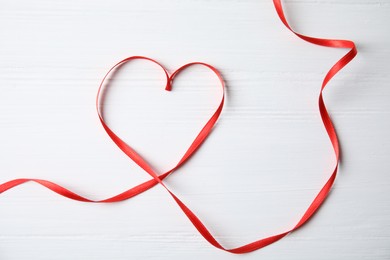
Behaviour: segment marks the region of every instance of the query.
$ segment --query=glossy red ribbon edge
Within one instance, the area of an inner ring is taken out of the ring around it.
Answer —
[[[166,187],[162,180],[179,167],[195,152],[207,137],[218,118],[222,110],[224,100],[224,96],[222,96],[221,102],[217,109],[196,138],[177,165],[167,172],[159,176],[146,161],[116,135],[106,124],[100,112],[99,105],[99,96],[105,80],[112,71],[124,63],[134,59],[145,59],[153,62],[160,66],[165,72],[167,79],[166,90],[171,90],[172,85],[172,81],[176,75],[186,68],[195,65],[202,65],[207,67],[213,71],[219,78],[223,88],[224,86],[223,78],[217,69],[205,63],[197,62],[187,64],[181,67],[170,76],[165,68],[158,62],[149,58],[138,56],[130,57],[119,62],[110,69],[103,79],[98,91],[97,100],[97,109],[100,120],[104,128],[110,137],[122,151],[126,154],[150,175],[154,178],[146,182],[124,192],[116,196],[103,200],[96,201],[88,199],[52,182],[38,179],[17,179],[4,183],[0,185],[0,193],[26,182],[31,181],[38,183],[51,190],[61,195],[74,200],[89,202],[117,202],[130,198],[147,190],[157,184],[162,185],[172,197],[204,238],[212,245],[227,252],[239,254],[246,253],[262,248],[277,241],[306,223],[313,215],[326,198],[335,180],[337,173],[340,153],[337,135],[325,105],[322,94],[325,87],[330,80],[335,75],[356,56],[357,50],[354,42],[346,40],[326,39],[316,38],[303,35],[295,32],[289,25],[285,17],[280,0],[273,0],[275,8],[279,17],[285,26],[292,32],[300,38],[310,43],[326,47],[341,48],[346,48],[350,49],[347,54],[335,63],[325,76],[323,80],[318,100],[319,104],[319,110],[324,126],[326,129],[334,150],[336,158],[336,162],[333,172],[327,181],[296,225],[291,229],[285,232],[265,238],[256,241],[233,249],[226,249],[218,242],[194,213],[173,193]]]

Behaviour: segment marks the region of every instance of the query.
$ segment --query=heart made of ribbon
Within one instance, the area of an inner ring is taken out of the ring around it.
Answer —
[[[220,115],[224,104],[225,94],[225,86],[223,78],[220,72],[214,67],[208,64],[201,62],[193,62],[185,64],[176,70],[170,75],[168,71],[162,64],[153,59],[142,56],[133,56],[122,60],[111,67],[104,77],[98,89],[96,100],[96,108],[101,124],[114,143],[131,159],[144,170],[150,174],[154,171],[147,161],[143,158],[131,147],[110,129],[105,121],[100,108],[100,102],[102,98],[102,94],[107,77],[121,66],[130,61],[138,59],[146,60],[157,64],[164,72],[166,79],[165,91],[171,91],[175,77],[183,71],[190,67],[197,65],[203,66],[213,71],[218,78],[222,89],[222,96],[218,107],[209,119],[176,165],[172,168],[157,177],[161,180],[165,179],[170,173],[176,170],[189,159],[205,140],[210,133],[213,127]],[[127,199],[137,195],[149,189],[159,183],[154,178],[124,192],[116,196],[97,202],[115,202]]]

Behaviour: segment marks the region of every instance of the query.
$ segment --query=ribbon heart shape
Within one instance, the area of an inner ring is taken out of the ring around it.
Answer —
[[[132,56],[121,61],[114,65],[107,73],[104,77],[99,87],[96,99],[96,108],[101,124],[114,143],[131,159],[139,166],[151,175],[154,178],[116,196],[102,201],[100,202],[115,202],[127,199],[137,195],[149,189],[157,184],[164,179],[171,173],[177,169],[193,155],[210,133],[210,132],[217,121],[222,111],[225,98],[225,86],[223,78],[220,72],[214,67],[208,64],[200,62],[193,62],[185,64],[179,68],[170,75],[166,68],[160,63],[153,59],[142,56]],[[176,76],[191,66],[200,65],[210,69],[219,79],[222,90],[222,96],[219,104],[217,108],[196,137],[179,161],[174,167],[159,176],[146,161],[146,160],[139,155],[135,150],[128,145],[110,129],[104,120],[99,104],[100,104],[101,95],[105,81],[110,74],[116,69],[128,62],[137,59],[141,59],[150,61],[156,64],[164,71],[166,78],[166,83],[165,90],[171,91],[173,82]]]
[[[75,193],[55,183],[46,180],[38,179],[29,179],[25,178],[13,180],[0,185],[0,193],[19,185],[30,181],[38,183],[60,195],[68,198],[74,200],[86,202],[103,203],[109,203],[122,201],[135,196],[153,187],[186,162],[192,156],[205,140],[210,133],[213,127],[217,121],[222,111],[225,98],[225,84],[221,73],[214,67],[208,64],[201,62],[194,62],[188,63],[180,67],[170,75],[168,71],[162,64],[153,59],[142,56],[132,56],[120,61],[110,68],[102,80],[99,86],[96,98],[96,110],[100,121],[104,129],[115,144],[131,159],[139,166],[152,176],[153,178],[110,198],[99,200],[93,200]],[[104,120],[101,107],[102,95],[107,78],[116,70],[126,63],[134,60],[147,60],[159,66],[165,74],[166,80],[165,90],[171,91],[175,77],[188,68],[197,65],[203,66],[211,70],[219,79],[222,90],[222,94],[220,102],[216,110],[208,120],[179,161],[173,168],[160,175],[157,174],[143,157],[142,157],[130,146],[117,135],[113,131]]]

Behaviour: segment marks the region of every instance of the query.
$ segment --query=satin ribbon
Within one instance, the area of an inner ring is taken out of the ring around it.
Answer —
[[[196,215],[170,190],[165,185],[163,181],[168,175],[185,163],[204,141],[210,132],[221,113],[224,101],[224,93],[219,106],[187,150],[177,165],[165,173],[160,175],[133,149],[117,136],[108,126],[105,122],[99,107],[100,95],[106,79],[112,71],[127,62],[136,59],[141,59],[148,60],[156,64],[162,68],[166,76],[167,82],[165,89],[170,91],[172,87],[172,83],[176,75],[187,68],[196,65],[202,65],[212,70],[219,77],[223,90],[224,88],[224,81],[219,71],[211,65],[205,63],[197,62],[187,64],[181,67],[170,76],[166,69],[158,62],[150,58],[139,56],[130,57],[119,62],[112,67],[104,77],[99,87],[96,102],[97,113],[102,124],[106,132],[117,146],[128,156],[150,175],[152,179],[122,193],[110,198],[97,201],[88,199],[52,182],[39,179],[16,179],[0,185],[0,193],[26,182],[31,181],[38,183],[62,196],[75,200],[87,202],[117,202],[130,198],[143,192],[158,184],[162,185],[182,210],[203,237],[212,245],[222,250],[232,253],[238,254],[247,253],[262,248],[275,242],[302,226],[309,220],[322,204],[326,198],[336,178],[339,162],[340,152],[338,138],[330,117],[325,106],[322,93],[329,80],[335,75],[356,56],[357,52],[356,46],[352,41],[344,40],[314,38],[297,33],[290,27],[285,17],[280,0],[273,0],[276,11],[280,19],[285,26],[298,37],[310,43],[326,47],[341,48],[347,48],[351,50],[335,63],[327,73],[323,80],[318,99],[319,109],[323,123],[333,147],[336,158],[336,162],[331,175],[296,225],[293,228],[281,233],[252,242],[236,248],[228,249],[222,246],[209,231]]]

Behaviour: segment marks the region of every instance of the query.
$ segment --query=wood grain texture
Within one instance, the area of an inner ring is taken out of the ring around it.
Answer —
[[[317,110],[317,98],[322,78],[331,65],[345,52],[311,45],[300,40],[286,30],[278,19],[271,0],[172,0],[52,1],[0,0],[0,145],[0,182],[24,176],[49,179],[96,199],[108,197],[149,178],[126,158],[108,138],[99,123],[94,109],[94,99],[100,79],[111,65],[126,56],[144,55],[156,58],[172,70],[189,61],[203,61],[214,65],[222,71],[227,83],[227,102],[222,116],[211,136],[194,157],[165,181],[205,222],[225,246],[233,247],[285,230],[295,224],[329,175],[334,158]],[[355,40],[360,51],[357,58],[329,83],[325,98],[341,139],[343,160],[335,187],[324,206],[310,223],[279,242],[264,249],[244,256],[230,255],[211,247],[196,231],[160,186],[126,202],[108,205],[94,205],[70,201],[30,183],[0,195],[0,259],[314,259],[390,259],[390,190],[389,160],[390,144],[390,95],[389,80],[390,36],[388,32],[390,4],[387,0],[294,1],[284,1],[289,20],[296,30],[307,35]],[[137,61],[126,66],[112,83],[112,90],[107,96],[105,111],[109,123],[126,141],[137,149],[162,172],[175,164],[217,104],[220,91],[217,81],[205,68],[194,68],[179,77],[171,93],[165,92],[161,73],[151,64]]]

